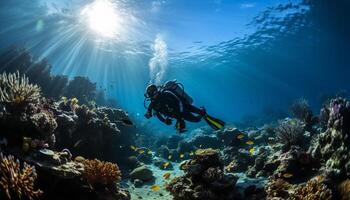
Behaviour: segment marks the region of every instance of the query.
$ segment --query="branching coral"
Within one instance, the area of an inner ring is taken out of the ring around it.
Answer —
[[[339,195],[340,193],[341,200],[350,200],[350,179],[346,179],[346,180],[339,184],[338,189]]]
[[[119,169],[118,165],[115,164],[110,162],[101,161],[97,159],[93,159],[95,160],[85,160],[83,161],[84,167],[84,171],[83,175],[89,184],[93,185],[97,184],[108,185],[118,182],[121,180],[121,172]]]
[[[279,179],[270,179],[267,184],[265,188],[267,195],[267,199],[279,198],[286,199],[290,197],[289,191],[292,187],[293,186],[284,180],[282,179],[277,178]]]
[[[21,76],[18,71],[17,73],[10,74],[4,73],[0,76],[0,101],[5,103],[9,103],[15,105],[25,105],[29,103],[37,103],[41,95],[40,92],[41,91],[39,86],[32,84],[30,84],[28,79],[25,75]]]
[[[304,141],[304,135],[303,137],[304,131],[304,127],[305,127],[304,123],[297,119],[285,119],[287,120],[280,121],[279,125],[276,129],[277,139],[278,139],[280,143],[284,144],[287,148],[289,148],[293,145],[298,146],[302,145]]]
[[[35,168],[25,163],[24,164],[23,168],[21,168],[19,161],[15,161],[13,156],[4,156],[0,153],[0,188],[6,195],[10,199],[15,194],[19,199],[26,198],[32,200],[39,197],[43,192],[40,190],[34,190],[34,183],[37,177],[36,173]]]
[[[309,181],[303,186],[299,186],[295,191],[291,199],[292,200],[331,200],[332,198],[332,193],[330,189],[323,183],[323,179],[325,179],[321,176],[317,176]]]

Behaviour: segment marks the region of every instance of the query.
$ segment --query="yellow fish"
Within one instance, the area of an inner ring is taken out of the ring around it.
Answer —
[[[286,173],[284,174],[283,175],[284,178],[289,178],[293,177],[293,174],[289,173]]]
[[[172,155],[169,155],[168,158],[168,160],[171,160],[172,159]]]
[[[162,188],[158,185],[154,185],[150,187],[153,192],[154,190],[154,192],[159,190]]]
[[[169,179],[169,178],[171,175],[171,173],[169,172],[167,172],[163,174],[163,178],[165,179]]]
[[[136,151],[137,148],[135,146],[131,145],[130,148],[135,151]]]
[[[253,145],[255,143],[253,141],[249,140],[245,143],[248,145]]]
[[[243,134],[239,134],[237,137],[237,139],[241,139],[245,137],[245,135]]]
[[[168,167],[170,164],[171,163],[167,162],[163,164],[164,169]]]
[[[255,148],[251,148],[249,151],[251,155],[254,155],[255,151]]]
[[[184,154],[180,154],[180,158],[184,158]]]
[[[192,152],[191,151],[190,156],[193,156],[195,154]]]
[[[152,151],[150,149],[147,153],[147,154],[151,155],[152,153]]]
[[[145,151],[141,149],[141,150],[138,151],[140,155],[141,154],[145,153]]]

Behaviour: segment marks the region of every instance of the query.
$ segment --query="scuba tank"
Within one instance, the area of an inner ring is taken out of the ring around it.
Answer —
[[[162,86],[161,87],[162,90],[168,90],[172,92],[177,96],[183,99],[186,103],[191,104],[193,103],[193,99],[185,92],[184,87],[180,82],[179,84],[175,78],[174,80],[168,81]]]

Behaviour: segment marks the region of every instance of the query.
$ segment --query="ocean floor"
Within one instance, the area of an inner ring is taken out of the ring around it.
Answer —
[[[159,168],[151,164],[146,166],[153,171],[154,178],[155,177],[153,181],[144,183],[141,187],[135,187],[131,180],[126,181],[122,183],[126,185],[128,190],[129,190],[131,195],[131,199],[142,199],[151,200],[155,199],[160,200],[168,200],[173,198],[168,191],[165,190],[165,185],[173,178],[177,176],[181,176],[185,173],[179,169],[179,163],[173,162],[172,161],[173,169],[171,170],[162,170]],[[153,186],[154,185],[158,185],[162,188],[161,189],[157,191],[152,191],[151,186]],[[168,172],[172,174],[171,175],[169,179],[167,179],[167,180],[163,178],[163,174]]]
[[[179,169],[179,163],[175,162],[172,162],[173,168],[172,170],[162,170],[152,164],[146,166],[153,171],[154,179],[153,181],[144,183],[141,187],[135,187],[131,180],[127,180],[121,183],[129,190],[132,200],[136,199],[153,200],[170,200],[174,197],[165,189],[165,185],[171,181],[175,177],[181,176],[184,174],[182,170]],[[245,188],[251,185],[255,185],[261,187],[268,182],[266,178],[251,178],[247,177],[245,173],[232,173],[239,178],[237,182],[236,187],[239,191],[239,192],[243,192]],[[166,180],[163,178],[163,174],[168,172],[171,173],[171,177]],[[158,185],[162,188],[157,191],[152,191],[151,186]]]

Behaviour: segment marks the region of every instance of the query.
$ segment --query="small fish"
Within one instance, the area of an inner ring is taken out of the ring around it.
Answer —
[[[145,151],[141,149],[141,150],[138,151],[139,154],[144,154],[145,152]]]
[[[165,162],[163,165],[163,168],[165,169],[171,164],[169,162]]]
[[[150,149],[147,153],[148,155],[152,155],[152,151]]]
[[[168,158],[168,160],[171,160],[172,159],[172,155],[169,155]]]
[[[200,147],[201,148],[202,148],[202,144],[198,146]]]
[[[284,174],[283,175],[284,178],[289,178],[293,177],[293,174],[289,173],[286,173]]]
[[[245,137],[245,135],[243,134],[239,134],[237,137],[237,139],[241,139]]]
[[[184,158],[184,154],[180,154],[180,158]]]
[[[255,148],[251,148],[249,151],[250,154],[253,155],[254,155],[255,151]]]
[[[194,152],[190,152],[190,154],[188,155],[193,156],[194,154]]]
[[[131,145],[130,148],[135,151],[136,151],[137,148],[135,146]]]
[[[79,140],[75,143],[73,147],[75,148],[79,146],[79,144],[84,140],[81,139]]]
[[[153,192],[154,190],[154,192],[159,190],[162,188],[158,185],[154,185],[150,187]]]
[[[163,178],[165,179],[169,179],[169,178],[171,175],[171,173],[169,172],[167,172],[163,174]]]
[[[251,140],[249,140],[245,143],[248,145],[253,145],[255,143]]]

